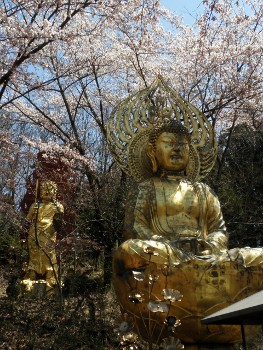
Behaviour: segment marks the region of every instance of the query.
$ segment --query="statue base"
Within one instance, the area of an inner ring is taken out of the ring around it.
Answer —
[[[52,286],[44,280],[34,280],[26,279],[21,281],[21,295],[25,297],[28,297],[37,299],[41,299],[48,298],[54,295],[56,291],[56,286]]]
[[[184,350],[234,350],[237,348],[233,345],[225,344],[216,345],[218,344],[214,344],[208,345],[210,344],[204,345],[197,345],[191,344],[193,345],[186,345],[188,344],[184,345]]]
[[[190,350],[199,349],[205,350],[212,349],[218,350],[229,349],[234,349],[233,344],[243,342],[240,325],[206,325],[201,323],[202,319],[262,289],[263,266],[254,266],[246,267],[238,261],[228,261],[194,258],[188,261],[182,262],[175,266],[165,264],[160,262],[160,256],[155,256],[153,251],[145,251],[145,259],[134,250],[130,251],[124,243],[115,253],[113,263],[113,283],[117,297],[121,306],[122,313],[127,315],[134,324],[135,330],[144,340],[151,339],[152,343],[158,343],[173,332],[175,337],[180,339],[185,348]],[[248,337],[252,337],[259,331],[259,326],[253,326],[247,325],[245,330]]]

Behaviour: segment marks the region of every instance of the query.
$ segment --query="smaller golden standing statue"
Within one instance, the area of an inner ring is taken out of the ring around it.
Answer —
[[[201,324],[201,319],[263,288],[262,282],[263,272],[263,248],[238,248],[227,250],[228,237],[218,198],[209,187],[200,181],[209,173],[215,162],[217,151],[215,135],[207,118],[190,103],[177,94],[163,79],[159,78],[148,88],[129,97],[116,107],[112,114],[108,129],[108,139],[112,153],[122,169],[139,183],[137,196],[127,204],[124,231],[125,242],[120,245],[113,257],[113,283],[124,315],[132,320],[134,331],[150,344],[150,350],[153,345],[159,346],[163,338],[165,350],[173,345],[173,349],[181,349],[182,345],[166,337],[174,333],[185,345],[185,349],[233,349],[231,344],[241,340],[240,328],[236,326],[205,326]],[[130,332],[125,335],[129,341]]]
[[[25,287],[26,291],[31,291],[38,280],[44,281],[47,291],[53,288],[57,283],[58,274],[56,254],[56,239],[57,233],[55,227],[57,223],[61,222],[64,210],[63,205],[56,200],[57,186],[55,182],[51,181],[45,181],[40,184],[40,200],[31,205],[27,217],[27,219],[31,224],[28,234],[28,241],[29,261],[27,271],[23,280],[22,283]]]

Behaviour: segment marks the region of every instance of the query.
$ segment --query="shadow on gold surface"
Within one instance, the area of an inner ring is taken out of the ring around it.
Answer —
[[[239,248],[228,250],[228,236],[219,201],[212,189],[201,181],[212,168],[216,159],[217,151],[216,137],[209,119],[187,100],[179,95],[159,76],[153,84],[123,101],[113,110],[109,123],[107,136],[112,154],[122,170],[139,183],[137,192],[130,196],[131,200],[127,203],[124,227],[124,242],[114,254],[113,265],[113,284],[123,311],[133,318],[136,332],[150,344],[160,344],[162,339],[172,334],[186,344],[214,344],[212,348],[221,344],[229,344],[241,341],[240,326],[221,326],[201,324],[201,319],[241,299],[262,289],[263,271],[263,248]],[[248,334],[252,335],[258,327],[247,327]],[[171,345],[170,349],[181,348],[180,343],[177,347]],[[232,346],[222,345],[226,349]]]
[[[171,333],[167,326],[167,316],[173,316],[182,323],[172,331],[183,343],[223,343],[241,342],[240,326],[208,325],[201,324],[201,319],[263,288],[262,271],[261,267],[245,267],[234,261],[230,261],[213,265],[213,263],[198,259],[193,259],[171,268],[165,265],[149,262],[145,265],[132,270],[130,266],[126,266],[118,257],[123,255],[122,247],[115,253],[114,266],[114,275],[113,282],[116,293],[123,311],[131,315],[136,325],[136,331],[146,340],[150,340],[154,343]],[[247,326],[247,333],[252,337],[259,327]],[[176,289],[183,295],[180,301],[173,299],[173,294]],[[141,277],[137,277],[139,272]]]

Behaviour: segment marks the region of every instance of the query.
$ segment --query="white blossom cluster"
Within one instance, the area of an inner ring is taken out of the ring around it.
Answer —
[[[204,13],[197,17],[193,26],[184,25],[183,19],[161,6],[157,0],[107,0],[99,1],[79,0],[7,0],[0,5],[0,51],[1,55],[0,70],[0,107],[12,117],[11,122],[25,127],[28,133],[23,140],[23,148],[43,150],[63,148],[69,165],[77,158],[93,171],[99,167],[107,169],[111,162],[105,139],[107,121],[114,105],[126,96],[147,86],[160,74],[180,93],[207,114],[219,131],[239,123],[247,123],[255,128],[259,127],[262,116],[262,27],[263,9],[260,1],[203,0]],[[6,142],[14,143],[15,136],[7,130],[5,136]],[[0,157],[6,157],[6,153],[2,151]],[[14,150],[9,146],[10,157]]]

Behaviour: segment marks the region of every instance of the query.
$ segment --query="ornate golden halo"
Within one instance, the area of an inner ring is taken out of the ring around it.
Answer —
[[[170,120],[176,120],[185,126],[188,130],[191,136],[191,141],[189,163],[186,171],[188,179],[197,180],[204,178],[211,170],[215,162],[217,150],[215,136],[211,125],[205,115],[189,102],[179,95],[159,76],[149,87],[135,94],[130,96],[120,103],[112,112],[108,126],[107,133],[108,142],[113,156],[120,166],[123,171],[134,178],[138,182],[142,181],[153,176],[150,161],[146,153],[146,146],[148,142],[150,132],[155,128]]]

